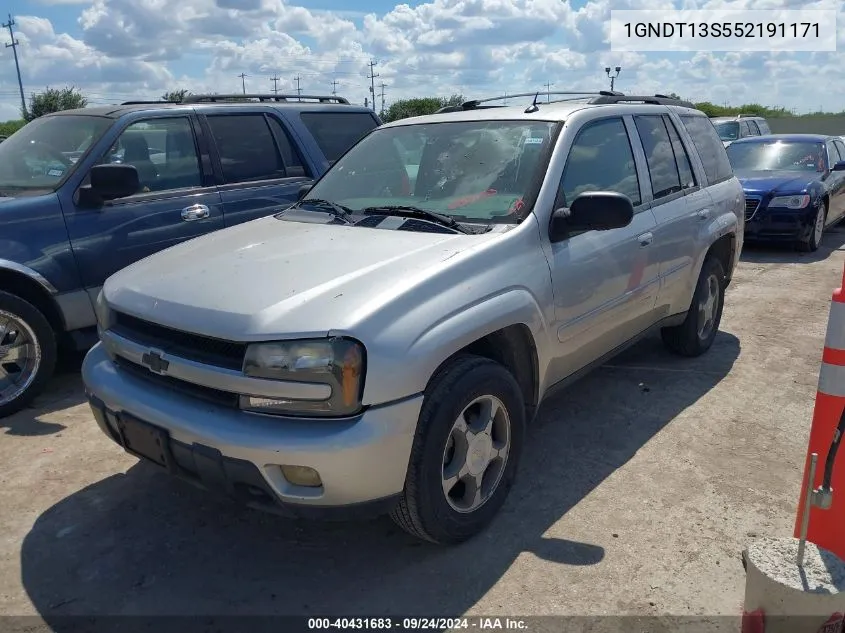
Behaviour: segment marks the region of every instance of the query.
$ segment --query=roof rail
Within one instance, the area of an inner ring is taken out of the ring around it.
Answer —
[[[637,103],[668,105],[683,106],[681,107],[695,108],[694,104],[688,101],[671,98],[664,95],[642,96],[644,95],[624,95],[618,94],[616,95],[602,95],[591,100],[590,103],[595,104]]]
[[[180,103],[176,102],[164,100],[138,100],[136,101],[129,101],[121,103],[120,105],[140,105],[167,104]]]
[[[437,113],[457,112],[462,111],[493,107],[505,107],[503,106],[485,106],[481,104],[508,99],[524,97],[534,97],[534,105],[540,105],[543,103],[537,99],[542,95],[559,95],[578,96],[575,98],[585,98],[598,95],[612,96],[623,94],[618,92],[600,91],[572,92],[574,91],[532,91],[532,92],[509,94],[481,99],[471,100],[465,102],[458,106],[447,106],[438,110]]]
[[[345,98],[334,95],[306,95],[269,93],[263,94],[240,94],[235,93],[229,94],[187,95],[181,103],[224,102],[241,101],[245,100],[256,99],[262,102],[316,101],[320,103],[335,103],[348,105],[349,101]]]

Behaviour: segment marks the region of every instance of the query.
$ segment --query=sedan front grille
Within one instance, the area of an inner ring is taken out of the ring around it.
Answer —
[[[241,370],[247,347],[246,343],[228,341],[181,331],[163,326],[120,312],[114,312],[111,330],[116,334],[139,344],[159,349],[173,355],[197,362],[229,369]]]
[[[761,201],[759,197],[746,197],[745,206],[745,220],[748,221],[752,219],[757,211],[759,207]]]

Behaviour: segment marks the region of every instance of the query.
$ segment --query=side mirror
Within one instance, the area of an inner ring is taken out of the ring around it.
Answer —
[[[634,213],[633,205],[630,199],[623,194],[612,192],[586,192],[577,196],[572,202],[569,208],[561,208],[554,211],[550,228],[550,237],[554,242],[565,238],[570,232],[594,230],[602,231],[625,227],[632,221]]]
[[[90,172],[90,186],[93,193],[97,195],[103,200],[110,200],[129,196],[138,193],[140,189],[139,175],[136,168],[132,165],[120,164],[105,164],[94,166]]]
[[[840,161],[836,163],[835,163],[833,167],[832,171],[845,171],[845,161]]]
[[[313,185],[309,183],[310,184],[305,184],[301,186],[298,190],[298,200],[302,200],[307,194],[311,189]]]

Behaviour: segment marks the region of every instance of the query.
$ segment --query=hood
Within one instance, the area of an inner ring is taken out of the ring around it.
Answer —
[[[415,277],[434,267],[443,268],[443,261],[474,245],[494,239],[498,231],[477,235],[459,235],[392,230],[280,220],[270,216],[197,238],[158,253],[125,268],[108,279],[103,289],[110,307],[170,327],[230,340],[258,340],[271,336],[324,336],[330,331],[347,330],[380,305],[409,287]]]
[[[746,193],[765,194],[769,193],[788,194],[801,193],[820,179],[822,174],[816,173],[785,171],[750,171],[740,170],[735,172]]]

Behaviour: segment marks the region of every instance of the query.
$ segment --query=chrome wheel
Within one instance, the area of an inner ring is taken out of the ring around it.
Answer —
[[[710,335],[715,325],[716,317],[718,313],[720,298],[720,288],[719,281],[715,274],[710,274],[705,281],[705,292],[698,306],[698,337],[702,340],[706,340]]]
[[[814,241],[817,246],[820,243],[823,233],[825,225],[825,221],[826,211],[824,205],[821,205],[817,213],[814,226]]]
[[[0,405],[10,403],[27,390],[35,379],[42,360],[42,351],[33,328],[20,317],[9,312],[0,310]]]
[[[490,394],[475,399],[463,410],[453,424],[443,453],[442,482],[443,491],[450,506],[458,512],[467,513],[477,510],[491,497],[497,488],[505,471],[511,442],[511,421],[507,410],[501,400]]]

